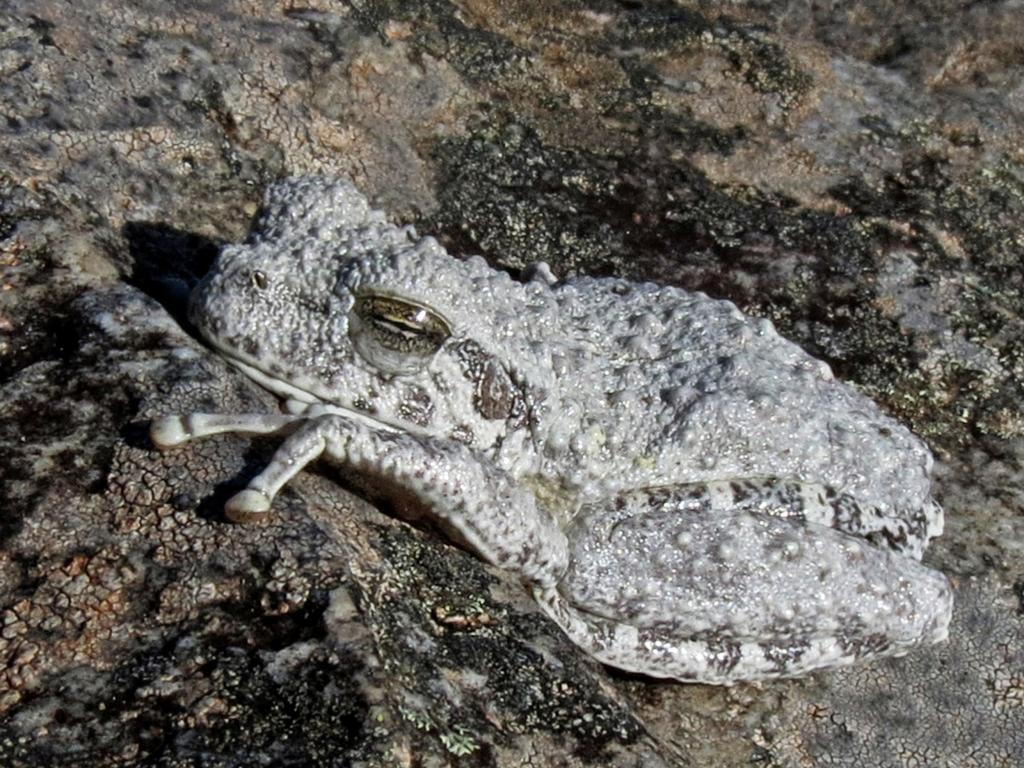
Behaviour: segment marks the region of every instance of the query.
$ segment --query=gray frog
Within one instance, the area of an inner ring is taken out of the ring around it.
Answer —
[[[521,575],[546,613],[581,647],[605,664],[649,675],[718,684],[791,676],[881,655],[897,655],[946,638],[953,597],[945,576],[918,563],[927,540],[942,533],[942,510],[929,496],[932,457],[923,443],[866,398],[833,378],[829,368],[777,334],[769,321],[747,318],[731,303],[674,288],[615,279],[580,278],[557,282],[544,264],[520,282],[478,258],[454,259],[431,237],[419,239],[412,228],[394,226],[347,181],[310,176],[277,184],[267,191],[263,215],[247,244],[226,247],[190,299],[190,318],[209,342],[244,373],[285,400],[282,414],[168,416],[154,422],[150,434],[161,449],[219,432],[282,433],[285,439],[267,467],[226,504],[231,519],[249,520],[266,514],[282,486],[320,456],[384,493],[403,514],[431,514],[455,539],[488,562]]]

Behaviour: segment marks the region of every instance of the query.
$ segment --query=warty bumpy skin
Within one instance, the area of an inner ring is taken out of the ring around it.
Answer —
[[[490,562],[521,574],[543,608],[576,643],[604,663],[654,676],[719,684],[791,676],[876,656],[904,654],[917,645],[945,639],[953,597],[946,577],[918,562],[929,539],[942,533],[942,510],[930,497],[931,454],[922,442],[861,394],[834,379],[828,366],[778,335],[769,321],[747,318],[731,303],[670,287],[605,278],[555,279],[544,264],[522,282],[476,258],[455,259],[434,240],[388,222],[347,180],[305,176],[272,185],[248,243],[226,247],[191,297],[189,317],[207,340],[245,373],[284,399],[285,414],[171,415],[153,423],[153,440],[163,448],[216,432],[281,433],[287,437],[267,468],[227,504],[229,517],[246,520],[268,513],[275,494],[308,463],[321,456],[396,502],[400,513],[434,515],[460,543]]]

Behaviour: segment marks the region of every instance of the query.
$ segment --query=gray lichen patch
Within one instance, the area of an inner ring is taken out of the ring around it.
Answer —
[[[609,697],[586,668],[565,658],[566,642],[551,625],[522,611],[527,603],[521,596],[511,605],[493,600],[490,593],[495,577],[480,573],[466,554],[451,551],[442,560],[417,537],[395,528],[384,533],[381,544],[387,567],[379,572],[382,609],[375,611],[374,632],[383,660],[402,688],[391,693],[402,717],[416,726],[425,739],[438,738],[445,744],[452,734],[461,734],[487,753],[509,742],[493,739],[488,722],[500,721],[509,735],[542,732],[572,737],[579,751],[596,759],[613,755],[642,737],[644,730],[623,703]]]

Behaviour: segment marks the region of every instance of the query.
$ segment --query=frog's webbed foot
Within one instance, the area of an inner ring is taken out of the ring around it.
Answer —
[[[746,510],[709,514],[642,504],[641,494],[633,493],[623,503],[585,506],[569,530],[570,566],[556,589],[535,590],[538,601],[575,642],[606,664],[655,676],[717,684],[792,676],[817,669],[845,665],[862,658],[904,654],[916,645],[940,641],[946,636],[953,598],[946,577],[908,558],[853,535],[798,518],[762,514]]]

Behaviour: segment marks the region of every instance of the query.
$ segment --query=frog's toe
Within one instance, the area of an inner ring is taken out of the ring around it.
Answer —
[[[177,415],[170,415],[155,420],[151,423],[149,431],[150,437],[153,443],[158,449],[165,450],[181,445],[193,437],[191,431],[186,424],[184,417]]]
[[[271,498],[262,491],[250,488],[246,488],[229,499],[225,506],[225,514],[232,522],[243,523],[252,522],[264,517],[271,507]]]

